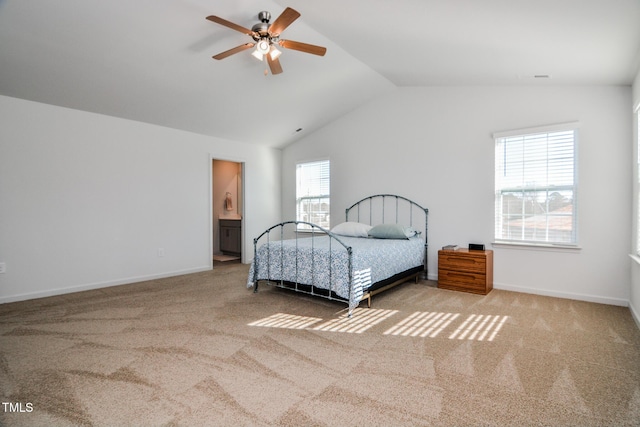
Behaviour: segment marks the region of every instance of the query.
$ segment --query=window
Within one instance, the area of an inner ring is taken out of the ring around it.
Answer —
[[[637,160],[636,171],[636,194],[636,209],[637,207],[636,216],[636,254],[640,257],[640,105],[636,106],[635,124],[637,153],[636,162]]]
[[[330,160],[318,161],[298,164],[296,167],[296,217],[298,221],[303,221],[313,223],[327,229],[330,228]],[[297,228],[302,230],[312,228],[307,225],[301,225]]]
[[[577,123],[495,134],[495,238],[497,242],[511,242],[540,244],[573,245],[577,244],[576,220],[577,216],[576,201]]]

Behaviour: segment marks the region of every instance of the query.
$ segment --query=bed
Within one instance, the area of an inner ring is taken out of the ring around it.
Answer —
[[[249,271],[247,286],[257,292],[261,283],[348,303],[348,316],[365,299],[370,308],[373,295],[410,280],[417,280],[427,273],[427,240],[428,210],[415,202],[399,195],[379,194],[367,197],[353,204],[345,210],[345,221],[330,229],[305,221],[287,221],[272,226],[254,239],[254,258]]]

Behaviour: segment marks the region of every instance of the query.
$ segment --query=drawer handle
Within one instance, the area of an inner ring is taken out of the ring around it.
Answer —
[[[475,275],[459,273],[449,273],[448,276],[451,277],[455,277],[466,278],[474,280],[476,279],[476,277]]]
[[[460,263],[475,264],[476,264],[476,260],[475,259],[463,258],[456,258],[456,262]]]

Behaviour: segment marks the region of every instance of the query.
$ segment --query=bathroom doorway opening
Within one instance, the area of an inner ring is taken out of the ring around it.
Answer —
[[[242,256],[244,252],[243,242],[244,204],[244,189],[243,185],[244,179],[244,163],[214,158],[212,162],[212,228],[212,242],[213,266],[228,263],[237,263],[242,262]]]

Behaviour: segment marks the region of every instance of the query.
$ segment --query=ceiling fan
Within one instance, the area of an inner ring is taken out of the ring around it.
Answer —
[[[272,74],[279,74],[283,71],[278,58],[281,53],[276,47],[276,45],[285,48],[312,54],[322,56],[326,53],[326,48],[296,41],[280,39],[280,34],[301,15],[294,9],[288,7],[270,24],[271,14],[266,11],[261,11],[258,16],[260,22],[249,29],[226,20],[217,16],[208,16],[206,19],[240,32],[247,35],[251,36],[254,42],[250,43],[246,43],[213,56],[214,59],[220,60],[232,55],[251,48],[256,47],[252,55],[260,60],[266,58]],[[265,68],[265,75],[269,72]]]

